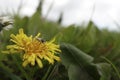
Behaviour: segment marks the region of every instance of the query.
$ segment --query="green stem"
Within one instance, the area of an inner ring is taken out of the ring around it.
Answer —
[[[49,74],[50,73],[53,66],[51,65],[48,69],[45,75],[41,80],[47,80],[47,78]]]
[[[54,75],[56,68],[57,70],[58,65],[55,65],[48,77],[47,80],[51,80],[51,76],[53,76],[53,73]]]
[[[21,66],[17,60],[14,55],[12,57],[17,66],[23,75],[25,76],[26,80],[30,80],[30,78]]]
[[[120,74],[117,68],[116,66],[115,68],[115,66],[110,60],[105,57],[101,57],[104,59],[109,63],[110,63],[113,68],[118,76],[120,80]]]

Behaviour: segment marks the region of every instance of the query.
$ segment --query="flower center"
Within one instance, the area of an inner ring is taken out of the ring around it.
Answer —
[[[48,50],[47,46],[43,43],[39,41],[35,40],[33,41],[29,44],[25,46],[25,52],[30,54],[30,55],[35,53],[36,54],[40,54],[44,52],[48,51]]]

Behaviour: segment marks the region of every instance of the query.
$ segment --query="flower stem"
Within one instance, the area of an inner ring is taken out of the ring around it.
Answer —
[[[52,65],[50,66],[49,67],[47,71],[43,78],[40,80],[47,80],[48,75],[49,77],[49,73],[50,73],[53,66]]]

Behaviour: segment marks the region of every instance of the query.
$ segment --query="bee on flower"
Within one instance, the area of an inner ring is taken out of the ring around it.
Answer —
[[[59,52],[61,52],[60,48],[59,50],[59,45],[58,45],[54,43],[55,39],[54,37],[52,40],[48,41],[39,40],[42,38],[39,38],[40,34],[39,32],[34,38],[31,34],[31,36],[27,36],[24,32],[23,29],[19,29],[19,33],[15,35],[13,34],[10,35],[11,39],[9,40],[11,41],[15,44],[9,45],[7,47],[7,51],[4,51],[4,53],[19,53],[23,52],[23,64],[22,64],[24,67],[28,65],[29,64],[33,65],[33,66],[37,63],[40,68],[44,67],[43,66],[42,60],[47,60],[50,64],[54,64],[55,60],[58,61],[60,61],[60,57],[56,55]]]

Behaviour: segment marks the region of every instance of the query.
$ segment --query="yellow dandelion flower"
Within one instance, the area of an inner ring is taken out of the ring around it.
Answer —
[[[23,31],[23,29],[20,29],[19,32],[20,33],[16,35],[12,34],[11,34],[10,38],[11,36],[11,41],[15,44],[11,45],[8,45],[7,48],[9,52],[9,53],[24,52],[23,55],[23,66],[25,66],[29,64],[33,65],[34,66],[36,62],[41,69],[43,66],[42,59],[43,61],[43,59],[48,61],[50,64],[54,64],[55,59],[56,61],[60,61],[60,57],[56,56],[57,51],[58,52],[61,52],[60,48],[59,50],[59,45],[54,44],[55,39],[50,40],[52,41],[47,41],[43,42],[39,40],[38,39],[40,35],[40,33],[38,33],[38,35],[34,37],[30,36],[29,38]]]

